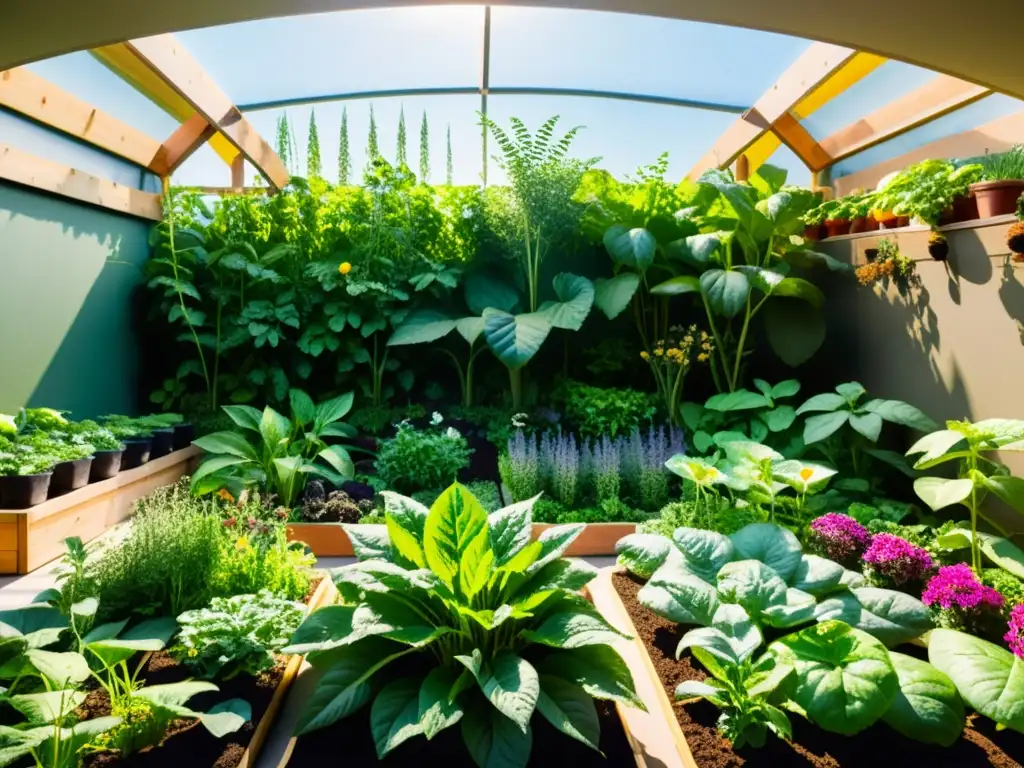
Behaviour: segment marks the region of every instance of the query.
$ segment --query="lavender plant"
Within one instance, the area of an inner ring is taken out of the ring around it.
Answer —
[[[541,489],[541,480],[539,472],[538,454],[536,438],[532,436],[527,438],[520,428],[509,440],[507,453],[499,458],[499,471],[503,482],[515,501],[523,501],[537,495]]]
[[[574,435],[559,435],[553,439],[554,459],[551,474],[551,491],[553,496],[564,505],[571,508],[576,501],[577,495],[580,460],[580,453]]]
[[[598,501],[604,501],[610,499],[620,499],[620,458],[618,448],[612,440],[606,436],[595,442],[592,452],[588,446],[584,446],[584,455],[590,457],[592,462],[590,469],[591,481]]]

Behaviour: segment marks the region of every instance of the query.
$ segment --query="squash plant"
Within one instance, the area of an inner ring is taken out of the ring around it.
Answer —
[[[810,191],[784,186],[786,171],[765,165],[746,183],[736,182],[729,172],[714,170],[701,176],[700,185],[718,194],[708,210],[690,212],[702,232],[676,241],[670,247],[671,257],[697,273],[676,276],[650,289],[653,294],[663,296],[693,294],[700,297],[715,343],[711,368],[719,391],[734,392],[742,386],[743,363],[750,351],[749,345],[753,319],[765,310],[765,331],[772,349],[786,363],[795,367],[810,358],[824,342],[824,321],[820,312],[824,299],[821,290],[805,279],[790,274],[791,266],[826,262],[832,269],[844,268],[835,261],[807,251],[800,233],[804,227],[803,216],[817,200]]]
[[[345,526],[360,562],[331,572],[343,602],[314,611],[296,631],[285,653],[303,654],[324,672],[299,721],[298,734],[323,728],[369,704],[371,729],[380,758],[417,735],[430,740],[446,729],[458,725],[467,750],[477,766],[525,766],[530,759],[533,718],[545,718],[561,732],[597,749],[600,728],[592,696],[641,707],[628,668],[613,646],[622,637],[579,592],[597,573],[588,563],[560,557],[584,526],[558,525],[531,542],[531,509],[536,498],[488,514],[468,490],[456,483],[428,508],[398,494],[387,494],[386,525]]]

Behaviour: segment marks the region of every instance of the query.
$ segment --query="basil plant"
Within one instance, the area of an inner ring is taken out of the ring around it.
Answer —
[[[534,718],[547,719],[557,730],[597,750],[600,725],[593,697],[641,707],[629,670],[613,645],[623,638],[579,592],[596,574],[596,569],[579,560],[561,557],[584,526],[555,526],[531,542],[531,510],[536,498],[488,514],[467,489],[457,483],[444,492],[429,509],[406,497],[386,492],[386,525],[345,526],[359,561],[331,572],[342,602],[313,612],[296,631],[285,653],[302,654],[324,672],[298,724],[299,735],[325,727],[368,705],[375,748],[381,758],[412,737],[432,738],[457,724],[469,755],[478,766],[526,766],[530,757]]]

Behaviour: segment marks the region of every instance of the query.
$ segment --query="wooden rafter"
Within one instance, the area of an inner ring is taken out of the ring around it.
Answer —
[[[771,127],[780,140],[784,143],[813,171],[819,171],[832,163],[833,159],[811,135],[807,130],[791,113],[786,112]]]
[[[17,113],[153,171],[159,173],[161,146],[159,141],[92,106],[25,68],[19,67],[0,73],[0,105]]]
[[[196,60],[171,34],[127,41],[124,46],[166,85],[212,125],[263,175],[274,188],[280,188],[288,184],[289,174],[281,159]]]
[[[159,195],[119,184],[21,151],[0,143],[0,179],[5,180],[122,213],[154,220],[162,219],[162,209]]]
[[[169,176],[199,148],[215,134],[216,130],[203,116],[196,113],[182,124],[163,144],[159,152],[156,172],[162,176]]]
[[[977,101],[991,94],[990,89],[945,75],[940,75],[927,83],[831,135],[820,142],[822,149],[836,161],[843,159],[883,142],[896,137],[947,114]]]
[[[690,171],[689,178],[696,179],[706,170],[728,165],[761,137],[770,131],[776,122],[811,94],[858,54],[852,49],[825,43],[813,43],[761,98],[743,115],[727,129],[711,149]]]

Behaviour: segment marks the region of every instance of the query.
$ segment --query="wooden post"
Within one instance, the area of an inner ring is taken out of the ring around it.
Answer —
[[[245,159],[243,154],[239,153],[232,162],[231,167],[231,187],[240,191],[244,186],[244,179]]]
[[[736,159],[735,174],[736,181],[745,182],[749,180],[750,173],[749,166],[749,161],[746,154],[742,154]]]

